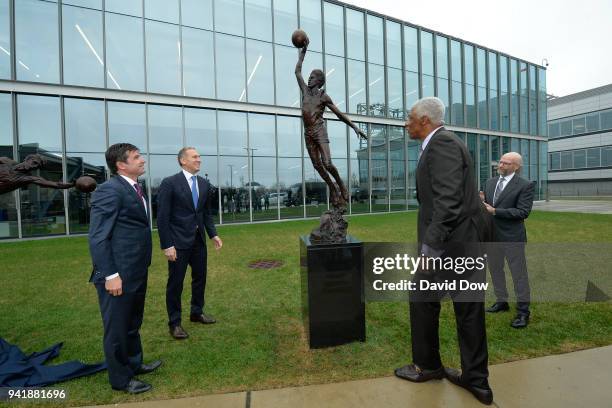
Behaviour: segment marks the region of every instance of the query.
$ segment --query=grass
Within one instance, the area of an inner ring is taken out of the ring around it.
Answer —
[[[393,369],[410,361],[410,335],[407,304],[403,303],[369,303],[366,310],[367,342],[309,351],[301,320],[298,237],[309,232],[318,223],[313,220],[219,227],[225,246],[218,254],[209,246],[209,268],[206,293],[207,311],[218,319],[218,324],[207,326],[183,323],[191,338],[181,342],[170,339],[167,330],[165,302],[166,263],[157,247],[158,237],[154,235],[154,258],[150,271],[142,336],[146,361],[161,358],[165,366],[145,378],[155,386],[152,392],[137,396],[114,392],[109,387],[106,372],[56,385],[67,390],[69,398],[65,405],[105,404],[153,399],[159,399],[386,376],[391,375]],[[2,283],[0,287],[0,331],[7,341],[18,345],[27,353],[40,350],[63,340],[65,345],[57,362],[78,359],[90,363],[102,360],[102,327],[95,290],[87,281],[91,268],[85,237],[0,244]],[[539,303],[532,306],[532,322],[527,330],[517,331],[509,327],[510,314],[487,315],[489,358],[491,364],[612,344],[612,308],[611,304],[579,303],[565,304]],[[604,215],[534,212],[527,222],[530,242],[612,242],[612,216]],[[365,241],[410,242],[416,239],[416,212],[349,217],[350,233]],[[452,305],[445,301],[441,314],[440,335],[442,359],[448,366],[460,366]],[[249,261],[263,258],[281,259],[285,266],[272,270],[253,270],[246,267]],[[188,311],[189,289],[183,297],[183,309]]]

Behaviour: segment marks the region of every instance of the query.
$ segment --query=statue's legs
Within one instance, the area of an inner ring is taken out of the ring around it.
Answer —
[[[329,172],[335,179],[339,189],[339,192],[342,196],[345,202],[348,202],[348,192],[340,176],[336,167],[332,163],[330,150],[329,143],[323,143],[320,145],[321,151],[321,156],[323,164],[327,172]]]
[[[336,205],[335,201],[340,197],[340,191],[343,190],[338,191],[338,188],[334,183],[324,165],[322,159],[323,154],[321,149],[321,145],[317,143],[313,143],[307,141],[306,146],[314,168],[318,172],[321,177],[326,183],[330,190],[332,201]],[[327,143],[328,150],[329,152],[329,146]]]

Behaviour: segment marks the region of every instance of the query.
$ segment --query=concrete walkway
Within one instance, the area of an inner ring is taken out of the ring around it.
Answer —
[[[316,408],[425,407],[429,408],[444,407],[483,407],[470,393],[445,380],[416,384],[393,377],[380,378],[319,385],[214,395],[182,399],[113,405],[129,408],[189,408],[193,407],[230,408],[272,408],[279,407],[302,408]],[[610,407],[612,403],[612,346],[599,348],[490,366],[490,383],[494,393],[494,406],[503,408],[516,407],[524,408],[533,407]]]
[[[612,201],[602,201],[562,200],[553,200],[549,201],[537,201],[533,203],[533,210],[545,211],[564,212],[595,213],[600,214],[612,214]]]

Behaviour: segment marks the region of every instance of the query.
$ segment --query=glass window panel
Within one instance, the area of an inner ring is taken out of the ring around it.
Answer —
[[[520,147],[520,139],[516,138],[511,138],[511,151],[519,153],[521,152]]]
[[[313,51],[322,52],[322,30],[321,7],[321,0],[299,0],[300,12],[300,26],[307,34],[310,41],[308,49]]]
[[[572,119],[565,119],[567,120],[562,120],[560,123],[560,136],[568,136],[572,135]]]
[[[13,158],[13,137],[12,114],[12,98],[10,94],[0,93],[0,157],[6,157]],[[16,238],[18,235],[17,212],[14,193],[0,194],[0,239],[9,238]]]
[[[599,122],[599,113],[595,113],[593,114],[587,114],[586,117],[586,131],[590,132],[597,131],[600,129]]]
[[[487,181],[491,176],[491,158],[489,155],[489,137],[486,135],[479,135],[479,157],[480,177],[479,188],[482,192]]]
[[[559,170],[560,168],[560,153],[556,152],[557,153],[550,153],[550,169],[553,170]]]
[[[368,62],[377,64],[384,65],[384,54],[383,31],[383,22],[382,18],[371,15],[367,15],[367,32]]]
[[[515,60],[510,60],[510,80],[511,102],[511,132],[519,132],[519,104],[518,81],[518,62]]]
[[[273,196],[270,197],[271,205],[276,201],[280,204],[280,219],[301,218],[304,216],[303,201],[304,197],[303,193],[302,178],[302,158],[287,158],[279,157],[278,161],[279,175],[278,191],[276,200]]]
[[[573,152],[574,166],[574,168],[582,168],[586,167],[586,150],[582,149],[581,150],[577,150]]]
[[[98,10],[102,10],[102,0],[62,0],[62,4],[67,4],[85,7],[89,8],[93,8]]]
[[[297,54],[296,49],[277,45],[275,46],[276,78],[275,84],[276,88],[276,104],[282,106],[300,107],[300,98],[299,89],[294,72],[297,59]],[[306,82],[309,74],[302,66],[302,74]],[[310,53],[305,57],[308,58]]]
[[[508,89],[508,57],[500,57],[500,64],[499,68],[500,72],[500,97],[501,131],[510,131],[510,97]]]
[[[1,0],[0,3],[0,78],[9,79],[11,78],[11,60],[10,56],[11,48],[11,36],[10,23],[9,4],[9,0]]]
[[[59,97],[54,97],[23,95],[18,95],[17,101],[19,114],[18,119],[19,143],[19,161],[23,161],[29,154],[40,154],[46,161],[45,167],[32,172],[36,175],[52,181],[62,181],[63,177],[62,166],[62,158],[60,112]],[[59,234],[65,233],[64,195],[60,189],[44,188],[31,184],[26,188],[20,188],[22,230],[24,236]]]
[[[390,186],[391,190],[390,193],[391,199],[390,206],[392,211],[398,211],[407,209],[406,192],[406,173],[404,129],[397,126],[389,126],[389,156],[391,172]]]
[[[273,115],[248,113],[249,128],[249,144],[252,155],[262,157],[276,157],[275,134],[275,121]]]
[[[486,51],[480,48],[477,48],[476,57],[477,55],[477,82],[479,87],[487,88],[487,81],[486,58]]]
[[[325,56],[326,74],[326,84],[325,86],[326,92],[332,99],[335,104],[340,110],[345,112],[347,108],[346,99],[345,61],[344,58],[328,55]]]
[[[291,40],[291,36],[294,30],[298,27],[297,8],[297,0],[285,0],[281,1],[273,1],[274,19],[274,41],[275,43],[293,47]]]
[[[386,116],[385,91],[384,67],[373,64],[368,64],[369,85],[368,87],[369,97],[368,116]]]
[[[103,183],[107,178],[106,163],[104,153],[75,153],[67,152],[66,156],[67,180],[74,180],[84,175],[92,177],[99,184]],[[71,234],[80,233],[87,233],[89,227],[90,217],[90,194],[83,193],[73,188],[68,190],[68,206],[70,230]]]
[[[216,114],[215,110],[206,109],[190,108],[185,107],[184,112],[185,134],[186,146],[192,146],[196,148],[201,155],[217,156],[216,128]]]
[[[105,23],[106,37],[106,60],[108,72],[107,73],[107,87],[114,89],[119,89],[140,91],[144,91],[144,58],[143,29],[142,20],[138,18],[106,13]]]
[[[344,56],[344,18],[343,7],[332,3],[324,2],[324,21],[325,43],[325,50],[326,54],[331,54],[339,56]]]
[[[450,123],[449,92],[449,85],[448,80],[442,79],[437,79],[437,97],[441,99],[446,109],[445,112],[445,117],[444,119],[446,123]]]
[[[388,116],[396,119],[403,120],[405,115],[404,114],[402,87],[402,71],[398,69],[388,68],[387,72],[388,92]]]
[[[448,72],[448,38],[436,35],[436,70],[437,68],[436,74],[438,78],[449,79]]]
[[[489,92],[489,111],[491,120],[490,121],[490,129],[495,130],[499,130],[499,109],[498,102],[499,104],[498,92],[497,90],[491,89]]]
[[[434,81],[434,77],[427,75],[423,75],[422,80],[422,97],[427,97],[434,96],[435,94]]]
[[[149,157],[149,169],[150,173],[149,175],[151,182],[151,207],[152,211],[153,225],[157,226],[157,200],[159,188],[163,179],[177,173],[181,170],[178,163],[176,154],[151,154]]]
[[[340,158],[344,158],[348,157],[347,150],[347,126],[342,122],[334,120],[327,120],[326,123],[330,145],[331,156],[334,161]],[[341,174],[342,178],[346,180],[346,174]],[[355,136],[351,128],[351,131],[350,137]]]
[[[476,84],[475,83],[474,78],[475,74],[474,63],[474,48],[470,45],[464,44],[464,59],[465,79],[465,83],[472,85]]]
[[[238,101],[243,94],[245,87],[244,39],[237,37],[221,34],[215,34],[216,38],[216,61],[217,67],[216,71],[217,75],[217,97],[220,99]]]
[[[129,15],[133,16],[142,17],[143,7],[142,0],[105,0],[105,11]]]
[[[64,104],[65,126],[66,148],[66,152],[96,152],[101,153],[106,150],[106,140],[105,111],[104,102],[100,100],[96,100],[69,98],[64,98]]]
[[[529,143],[530,159],[529,163],[530,169],[530,180],[534,181],[538,181],[538,159],[537,140],[530,140]],[[536,190],[536,197],[538,193]]]
[[[108,123],[109,145],[117,143],[131,143],[138,147],[142,153],[147,152],[146,135],[146,113],[144,104],[116,102],[108,102],[107,106],[108,112]]]
[[[278,149],[278,157],[302,157],[301,142],[302,138],[301,125],[301,119],[297,117],[277,116],[277,127]]]
[[[548,126],[549,137],[552,138],[558,137],[560,134],[560,123],[558,122],[550,122]]]
[[[479,127],[483,129],[488,129],[488,119],[487,92],[486,88],[477,87],[478,99],[478,117]]]
[[[421,71],[423,75],[428,75],[433,76],[434,74],[433,36],[433,34],[429,32],[425,31],[420,31],[421,49]]]
[[[179,0],[145,0],[145,18],[177,24],[179,23]]]
[[[452,100],[451,104],[452,122],[453,124],[462,126],[464,123],[464,116],[463,93],[463,88],[461,83],[459,82],[452,81],[451,85],[452,89]]]
[[[348,90],[349,112],[352,113],[367,114],[366,103],[365,80],[365,63],[358,61],[348,60],[348,82]]]
[[[272,44],[264,42],[252,40],[247,40],[247,73],[248,101],[254,103],[274,104],[274,80],[273,75]],[[241,95],[238,101],[246,101],[246,95]]]
[[[176,154],[183,146],[182,113],[182,109],[178,107],[154,105],[148,105],[149,137],[149,149],[152,154]]]
[[[510,145],[511,141],[509,137],[502,137],[502,144],[501,149],[502,149],[500,153],[503,154],[507,153],[511,151]]]
[[[490,136],[491,152],[491,165],[493,166],[494,162],[496,165],[501,156],[500,149],[501,148],[500,143],[500,137],[496,136]],[[492,174],[496,174],[493,172],[492,170]]]
[[[215,0],[214,11],[214,15],[215,31],[233,35],[244,36],[243,0]]]
[[[245,21],[246,27],[246,37],[272,42],[272,17],[271,0],[245,0],[245,8],[246,16],[248,16]]]
[[[270,194],[277,191],[276,167],[275,126],[275,119],[273,115],[257,114],[248,114],[249,128],[249,150],[251,157],[252,190],[251,195],[253,210],[253,220],[277,219],[278,215],[278,198],[273,196],[272,205],[270,205]]]
[[[600,113],[601,129],[603,130],[612,129],[612,110],[606,110],[608,111],[603,111]]]
[[[219,216],[220,196],[219,186],[218,169],[218,161],[217,156],[211,156],[201,155],[202,164],[201,165],[200,175],[206,179],[214,187],[214,191],[211,197],[211,206],[210,210],[215,224],[219,224],[220,220]]]
[[[478,156],[477,155],[477,134],[467,133],[467,135],[466,144],[472,160],[472,168],[475,178],[479,177],[477,175],[476,168]],[[478,180],[474,181],[478,182]]]
[[[401,36],[401,24],[388,20],[386,22],[386,35],[387,65],[391,67],[401,69],[402,67],[402,59]]]
[[[546,70],[542,68],[538,68],[538,89],[539,87],[538,100],[539,104],[538,109],[538,131],[541,136],[546,136],[547,107],[546,77]]]
[[[104,87],[104,72],[102,34],[102,12],[77,7],[63,6],[62,10],[63,44],[64,84]]]
[[[489,73],[489,88],[492,89],[498,89],[497,66],[497,54],[489,51],[488,53]]]
[[[213,33],[207,31],[186,27],[182,27],[183,91],[184,95],[207,98],[214,98],[215,94],[214,67],[214,58]]]
[[[369,183],[368,142],[356,137],[349,137],[349,144],[350,172],[351,213],[366,213],[370,212]],[[367,133],[371,140],[371,137],[365,124],[357,124],[363,131]]]
[[[373,212],[384,212],[388,211],[388,205],[389,201],[388,192],[388,163],[386,126],[382,125],[370,125],[370,131],[369,135],[371,146],[371,186],[372,191],[371,196],[371,208]]]
[[[536,69],[534,65],[529,65],[529,117],[530,123],[529,128],[529,132],[532,136],[537,134],[537,125],[538,121],[537,112],[537,99],[536,76]]]
[[[181,94],[180,61],[180,50],[179,29],[176,25],[147,20],[145,23],[146,39],[147,87],[149,92],[168,94]]]
[[[306,217],[319,217],[322,213],[328,209],[327,200],[328,202],[328,187],[319,174],[314,168],[311,161],[307,155],[304,159],[305,189]]]
[[[529,179],[530,175],[529,169],[530,170],[529,164],[530,166],[530,159],[529,140],[527,139],[520,139],[521,150],[521,154],[523,159],[523,163],[522,174],[524,177]]]
[[[346,23],[347,57],[363,61],[365,59],[364,32],[364,13],[348,8],[346,8]]]
[[[527,79],[527,64],[523,62],[520,62],[520,77],[519,75],[520,83],[520,133],[528,133],[529,124],[528,119],[528,90],[529,85]]]
[[[15,2],[15,32],[17,79],[26,81],[59,83],[59,55],[58,32],[58,9],[56,4],[31,0],[23,0]]]
[[[586,150],[587,154],[586,165],[588,168],[592,168],[599,167],[600,165],[600,153],[601,149],[599,148],[591,148]]]
[[[452,80],[458,82],[463,82],[462,70],[462,64],[461,51],[461,43],[455,40],[451,40],[451,72]]]
[[[586,129],[585,116],[580,115],[582,116],[577,117],[572,120],[573,129],[573,133],[574,135],[579,134],[586,133]]]
[[[404,26],[404,62],[406,70],[414,72],[418,72],[418,45],[417,32],[416,28],[408,26]]]
[[[221,155],[227,155],[246,156],[247,140],[247,129],[246,114],[241,112],[218,111],[218,129],[219,151]],[[249,180],[245,179],[245,183]]]
[[[416,183],[415,178],[416,170],[418,162],[418,152],[420,144],[420,140],[418,143],[415,141],[409,138],[407,147],[408,151],[408,208],[418,208],[418,203],[416,199]]]
[[[608,166],[612,166],[612,147],[602,147],[601,150],[601,166],[603,167]]]
[[[419,91],[418,74],[409,71],[405,71],[405,91],[406,115],[407,115],[413,104],[418,100],[419,96]]]
[[[181,0],[181,18],[183,26],[189,26],[209,30],[213,30],[213,0]]]
[[[245,222],[250,221],[250,208],[248,182],[248,164],[247,155],[242,156],[219,156],[219,176],[221,192],[222,207],[224,207],[223,216],[222,220],[224,224],[228,223]]]
[[[473,85],[465,84],[465,94],[466,116],[466,126],[471,127],[477,127],[477,117],[475,99],[475,90]]]

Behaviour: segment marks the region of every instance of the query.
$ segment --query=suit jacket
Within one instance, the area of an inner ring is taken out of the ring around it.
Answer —
[[[493,216],[494,234],[494,241],[507,242],[527,242],[527,236],[524,221],[529,215],[532,208],[534,196],[535,183],[522,178],[516,173],[512,179],[505,187],[498,198],[497,202],[493,204],[493,198],[499,177],[492,178],[487,181],[485,187],[485,202],[495,207],[496,211],[495,216]]]
[[[192,247],[196,234],[196,228],[201,235],[206,231],[210,239],[217,235],[217,233],[210,210],[212,189],[208,181],[197,175],[199,193],[198,206],[194,207],[190,186],[182,171],[163,180],[158,191],[157,200],[157,224],[159,232],[161,248],[165,249],[173,246],[177,249],[188,249]]]
[[[480,242],[487,239],[487,229],[483,211],[483,206],[479,198],[472,166],[472,159],[464,143],[451,131],[441,128],[431,137],[419,160],[416,171],[417,199],[419,203],[418,226],[418,238],[419,244],[426,244],[433,248],[440,248],[449,242]]]
[[[90,282],[97,283],[105,283],[105,277],[118,273],[122,280],[122,288],[125,293],[142,289],[142,284],[146,284],[148,267],[151,263],[152,241],[149,219],[142,201],[133,187],[120,176],[115,176],[99,186],[92,195],[89,232],[89,246],[93,264],[93,269]]]

